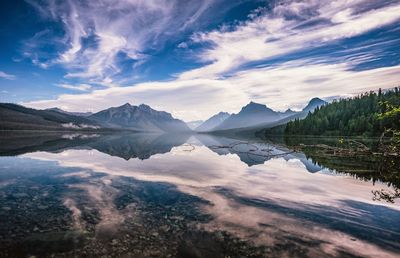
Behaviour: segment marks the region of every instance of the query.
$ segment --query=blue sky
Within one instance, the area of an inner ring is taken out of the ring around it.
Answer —
[[[328,99],[350,96],[379,88],[390,88],[400,85],[400,1],[355,0],[351,1],[339,0],[278,1],[244,0],[147,0],[91,1],[23,0],[17,1],[3,1],[0,18],[0,102],[14,102],[37,108],[59,107],[71,111],[95,111],[129,102],[133,104],[146,103],[157,109],[171,112],[174,116],[188,121],[207,118],[220,111],[235,112],[250,101],[262,103],[276,110],[284,110],[288,108],[301,109],[313,96]]]

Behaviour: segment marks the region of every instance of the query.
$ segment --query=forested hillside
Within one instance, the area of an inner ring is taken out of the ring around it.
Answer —
[[[98,129],[99,124],[84,117],[77,116],[52,110],[38,110],[21,106],[16,104],[6,103],[0,103],[0,130],[76,130],[74,129],[85,130]]]
[[[287,124],[285,130],[285,135],[315,135],[338,136],[378,136],[388,130],[400,130],[400,95],[399,88],[392,89],[383,93],[382,91],[366,93],[353,98],[336,100],[329,104],[317,108],[313,113],[309,113],[305,119],[292,121]]]

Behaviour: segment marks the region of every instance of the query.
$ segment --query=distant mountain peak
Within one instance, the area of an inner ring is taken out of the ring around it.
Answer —
[[[253,102],[255,101],[251,101],[245,106],[244,107],[259,106],[265,106],[265,107],[267,106],[259,103]]]
[[[144,104],[140,104],[139,107],[140,109],[145,110],[154,110],[148,105]],[[161,110],[160,112],[162,112]]]
[[[304,111],[309,112],[314,110],[315,108],[326,104],[327,102],[317,97],[315,97],[311,99],[307,105],[303,110]]]
[[[310,103],[325,103],[327,102],[317,97],[312,98],[309,102]]]
[[[214,115],[205,121],[196,128],[194,129],[201,132],[210,131],[221,124],[224,121],[231,116],[230,115],[228,112],[219,112],[218,114]]]
[[[288,109],[284,112],[283,113],[284,116],[291,115],[296,113],[296,111],[293,111],[293,110],[289,108],[290,109]]]
[[[218,126],[213,129],[216,130],[224,130],[236,128],[241,128],[251,126],[269,121],[274,121],[278,120],[281,116],[281,112],[276,112],[265,105],[257,103],[251,100],[246,106],[242,107],[239,113],[231,115],[230,117],[225,120]]]
[[[54,108],[48,108],[44,110],[47,110],[60,112],[65,112],[65,111],[57,107],[52,107]]]
[[[268,110],[272,111],[272,109],[268,108],[266,105],[254,102],[255,101],[250,101],[246,106],[242,107],[242,108],[240,112],[247,111],[252,111],[250,112],[259,111],[263,111]]]
[[[128,103],[126,103],[123,105],[119,107],[132,107],[132,105],[131,104],[127,102]]]
[[[158,111],[151,108],[150,106],[143,104],[136,106],[126,103],[124,105],[103,110],[90,116],[90,118],[106,127],[131,129],[141,131],[163,131],[167,132],[190,131],[190,130],[183,121],[173,118],[171,114],[163,111]]]
[[[216,115],[219,116],[228,115],[229,117],[230,113],[221,111],[222,112],[220,112]]]
[[[54,108],[48,108],[44,110],[50,111],[54,111],[59,113],[73,115],[83,117],[87,117],[91,115],[92,114],[94,113],[90,112],[70,112],[63,110],[62,109],[57,107],[52,107]]]

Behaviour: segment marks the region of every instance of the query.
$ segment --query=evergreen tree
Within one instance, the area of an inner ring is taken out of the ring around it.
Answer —
[[[389,90],[384,93],[380,88],[378,93],[370,92],[362,94],[353,98],[335,100],[331,103],[317,108],[313,113],[309,113],[305,119],[292,121],[287,124],[285,130],[285,135],[314,135],[337,136],[379,136],[389,129],[400,130],[400,118],[394,110],[400,109],[400,92],[397,87],[393,90]],[[386,115],[383,119],[381,114],[388,114],[389,111],[393,115]]]

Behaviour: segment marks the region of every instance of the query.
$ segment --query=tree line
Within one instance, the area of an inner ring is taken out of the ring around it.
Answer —
[[[400,92],[398,86],[396,88],[383,92],[380,88],[378,92],[372,92],[364,93],[358,96],[351,98],[335,100],[333,102],[317,108],[313,112],[308,114],[306,118],[301,120],[297,119],[288,123],[285,128],[285,135],[311,135],[334,136],[380,136],[386,133],[396,134],[400,129]]]

